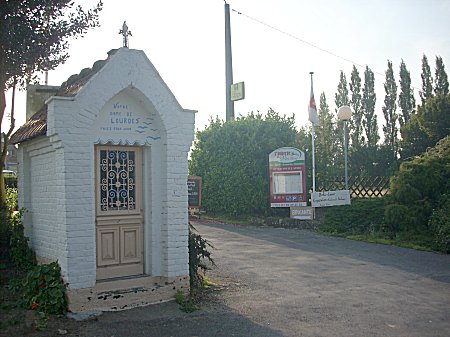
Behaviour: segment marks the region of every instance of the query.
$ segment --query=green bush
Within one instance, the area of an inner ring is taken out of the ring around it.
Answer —
[[[49,264],[39,265],[30,270],[22,281],[21,286],[21,295],[24,307],[30,309],[38,311],[44,315],[55,314],[64,314],[67,310],[67,303],[65,295],[66,287],[61,277],[61,270],[58,262],[53,262]]]
[[[5,218],[6,226],[2,226],[2,231],[5,231],[5,236],[7,237],[8,255],[15,267],[19,270],[26,271],[35,266],[36,262],[35,254],[28,244],[29,239],[24,234],[24,228],[22,222],[22,217],[25,210],[23,209],[18,209],[17,188],[6,188],[7,210]]]
[[[34,251],[30,248],[28,243],[29,239],[24,235],[24,228],[22,222],[23,210],[13,212],[10,216],[10,242],[9,246],[10,250],[10,257],[15,266],[19,270],[26,271],[32,268],[36,265],[36,259]]]
[[[441,196],[449,193],[450,185],[450,135],[438,142],[435,147],[430,149],[420,157],[418,157],[411,161],[402,163],[399,171],[395,176],[391,178],[390,187],[390,196],[387,203],[391,206],[386,207],[386,221],[387,227],[394,231],[405,230],[415,232],[427,232],[433,210],[437,208]]]
[[[450,195],[445,195],[441,198],[438,208],[434,209],[430,218],[429,225],[434,233],[434,238],[437,249],[441,251],[446,253],[450,253]]]
[[[280,116],[271,109],[264,117],[260,114],[251,113],[247,116],[224,122],[218,119],[212,120],[205,130],[197,132],[194,146],[189,163],[189,174],[203,177],[202,186],[202,206],[207,212],[233,216],[238,216],[243,214],[266,215],[272,212],[269,203],[268,155],[279,147],[288,146],[296,147],[298,134],[295,128],[295,121],[293,117],[288,118]]]
[[[395,200],[401,204],[407,205],[408,204],[412,204],[418,202],[421,198],[421,193],[416,187],[412,187],[410,183],[406,183],[398,182],[394,176],[391,180],[391,185],[393,188],[392,195]]]
[[[6,188],[6,194],[7,206],[9,210],[11,213],[18,210],[18,195],[17,188]]]
[[[396,233],[402,230],[407,229],[409,224],[411,220],[409,214],[410,210],[407,206],[398,204],[390,204],[385,207],[385,213],[384,211],[385,217],[386,225],[385,229],[389,232]]]
[[[374,198],[372,199],[353,199],[351,205],[331,207],[324,208],[322,211],[324,213],[323,220],[320,225],[319,230],[323,232],[338,235],[360,234],[377,232],[383,228],[384,220],[384,206],[385,202],[384,198]]]

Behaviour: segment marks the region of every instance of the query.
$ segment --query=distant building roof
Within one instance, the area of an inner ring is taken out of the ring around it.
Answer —
[[[78,93],[94,74],[96,74],[110,59],[110,57],[116,53],[117,49],[113,49],[108,52],[108,58],[105,60],[99,60],[95,62],[91,68],[84,68],[79,74],[75,74],[69,77],[66,82],[62,83],[60,89],[55,96],[66,97],[73,97]],[[46,135],[47,129],[47,104],[44,104],[42,108],[39,110],[11,136],[11,144],[17,144],[41,136]]]

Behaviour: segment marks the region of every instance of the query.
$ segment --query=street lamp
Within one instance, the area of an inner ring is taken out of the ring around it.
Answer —
[[[344,147],[345,169],[345,189],[348,190],[348,174],[347,153],[348,144],[347,135],[347,131],[346,122],[351,119],[352,114],[351,109],[349,106],[341,106],[338,110],[338,111],[337,115],[338,119],[343,121],[344,131]]]

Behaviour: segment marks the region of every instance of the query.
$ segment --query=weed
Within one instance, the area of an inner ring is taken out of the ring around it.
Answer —
[[[181,305],[183,304],[185,300],[185,296],[184,292],[180,289],[176,292],[175,296],[175,300],[177,304]]]
[[[48,316],[44,314],[41,313],[40,318],[35,320],[34,321],[33,325],[36,330],[39,331],[44,330],[48,325]]]
[[[215,285],[207,276],[203,276],[202,284],[202,288],[204,289],[208,289],[214,286]]]
[[[21,316],[16,316],[11,318],[10,318],[7,323],[10,326],[14,326],[19,324],[23,321],[23,317]]]
[[[191,291],[198,288],[202,287],[204,275],[201,274],[201,270],[204,272],[209,269],[205,261],[207,260],[214,266],[214,261],[208,248],[213,248],[211,244],[198,233],[193,225],[189,223],[189,267],[190,281]]]
[[[194,303],[193,296],[189,295],[185,295],[183,291],[179,289],[175,295],[175,299],[176,303],[180,305],[180,310],[187,313],[191,313],[197,310],[199,310],[199,307]]]

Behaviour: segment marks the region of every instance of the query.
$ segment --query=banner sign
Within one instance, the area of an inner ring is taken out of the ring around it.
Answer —
[[[344,205],[351,205],[349,190],[338,190],[336,191],[331,191],[315,192],[311,193],[311,203],[312,207],[324,207]]]
[[[293,147],[284,147],[276,150],[269,154],[269,168],[270,190],[270,199],[271,207],[281,207],[306,206],[307,195],[306,190],[305,156],[303,152]]]
[[[202,178],[198,176],[188,176],[187,187],[188,185],[188,207],[191,208],[201,208],[201,192]]]

